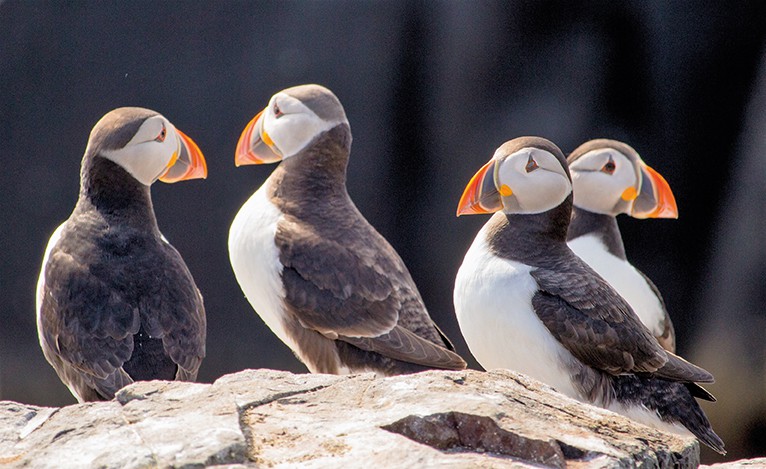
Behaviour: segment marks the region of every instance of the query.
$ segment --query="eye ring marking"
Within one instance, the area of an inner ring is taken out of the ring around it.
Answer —
[[[162,143],[166,138],[167,134],[167,130],[164,124],[163,124],[160,132],[156,138],[155,137],[155,141]]]
[[[275,118],[278,118],[284,115],[284,114],[279,107],[276,101],[275,100],[273,107],[273,111]]]
[[[612,157],[610,156],[609,160],[604,165],[601,169],[601,171],[605,173],[610,175],[614,174],[614,173],[616,169],[616,165]]]
[[[532,156],[530,155],[527,163],[525,167],[526,172],[529,173],[539,168],[539,166]]]

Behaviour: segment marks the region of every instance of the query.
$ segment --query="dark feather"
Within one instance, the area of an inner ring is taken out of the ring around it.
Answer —
[[[375,352],[397,360],[405,361],[421,365],[447,369],[460,369],[465,368],[466,364],[462,358],[445,348],[428,341],[397,325],[389,333],[373,338],[359,338],[340,336],[341,340],[349,343],[363,350]]]
[[[432,321],[405,265],[394,249],[365,219],[350,199],[345,188],[345,170],[350,142],[350,133],[347,125],[339,125],[321,136],[314,144],[300,154],[283,161],[268,180],[272,201],[284,215],[278,224],[275,240],[284,268],[282,274],[287,311],[291,318],[305,328],[319,333],[327,340],[339,339],[367,352],[373,352],[392,359],[437,368],[465,368],[465,362],[453,352]],[[344,353],[354,352],[344,346]]]
[[[663,421],[682,425],[704,443],[720,454],[725,454],[724,443],[712,429],[709,421],[697,402],[688,384],[670,381],[658,378],[641,378],[634,375],[614,377],[615,398],[625,404],[639,405],[656,412]]]
[[[531,274],[537,282],[540,289],[532,298],[535,311],[557,340],[578,359],[589,366],[614,374],[630,372],[655,372],[665,364],[667,357],[663,350],[626,304],[600,277],[587,275],[583,272],[560,272],[537,268]]]
[[[659,369],[655,372],[656,376],[667,379],[677,381],[695,382],[704,383],[714,383],[713,375],[705,370],[670,352],[666,352],[668,359],[664,366]]]
[[[697,398],[712,402],[716,402],[717,400],[714,395],[698,384],[694,383],[684,383],[691,394],[696,398]]]
[[[537,282],[539,291],[532,297],[533,306],[538,316],[555,338],[580,361],[587,365],[614,375],[625,373],[655,373],[669,380],[709,382],[712,377],[708,372],[665,351],[638,318],[624,299],[602,278],[568,248],[565,242],[571,206],[571,196],[562,204],[548,212],[531,215],[516,215],[496,214],[489,222],[488,230],[490,247],[499,256],[518,261],[534,267],[530,274]]]
[[[65,383],[79,390],[80,397],[111,399],[117,390],[136,379],[194,379],[205,353],[206,322],[202,299],[186,266],[177,251],[161,239],[152,210],[147,188],[140,185],[115,164],[101,157],[89,165],[91,176],[111,180],[110,201],[105,204],[97,185],[90,192],[86,184],[74,213],[62,228],[60,239],[50,252],[47,264],[43,268],[44,284],[40,315],[40,333],[45,354]]]
[[[588,235],[596,236],[604,245],[609,253],[623,261],[628,262],[616,218],[611,215],[594,213],[573,205],[571,220],[566,238],[570,241]],[[663,331],[660,336],[655,337],[663,348],[671,352],[675,352],[675,332],[662,296],[655,284],[642,272],[636,269],[640,276],[644,279],[651,290],[659,300],[664,316],[662,324]]]

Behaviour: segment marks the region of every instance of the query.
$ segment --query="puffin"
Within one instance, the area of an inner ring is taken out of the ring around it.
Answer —
[[[467,365],[431,318],[405,264],[393,248],[362,215],[349,196],[345,182],[352,138],[349,123],[340,100],[327,88],[313,83],[285,89],[272,96],[267,107],[255,116],[244,129],[236,146],[235,165],[244,165],[281,162],[255,193],[244,203],[231,224],[228,243],[231,266],[242,291],[256,312],[271,330],[312,373],[341,374],[371,372],[384,376],[413,373],[429,369],[463,370]]]
[[[725,448],[694,397],[704,395],[697,383],[713,382],[709,372],[662,348],[624,299],[602,278],[569,248],[566,241],[573,201],[571,178],[564,155],[556,145],[542,137],[519,137],[503,144],[469,182],[458,204],[457,215],[494,213],[477,235],[457,273],[454,292],[454,306],[461,331],[473,355],[485,369],[506,368],[526,374],[577,400],[606,408],[653,427],[683,435],[692,435],[722,454]]]
[[[206,177],[207,169],[204,157],[196,143],[158,112],[138,107],[124,107],[110,111],[99,120],[91,131],[81,164],[79,197],[69,218],[55,230],[47,244],[36,289],[36,319],[40,346],[46,359],[79,402],[111,400],[119,389],[135,381],[156,379],[194,381],[205,354],[206,320],[203,299],[182,257],[160,232],[150,196],[150,186],[158,179],[167,183]]]
[[[656,171],[647,165],[632,147],[622,142],[606,139],[595,139],[582,144],[568,156],[574,194],[574,204],[568,234],[568,243],[571,249],[600,275],[627,301],[643,323],[667,351],[675,352],[676,345],[674,328],[660,291],[650,279],[628,261],[617,222],[616,216],[623,213],[639,219],[652,218],[678,218],[678,211],[675,198],[666,180]]]

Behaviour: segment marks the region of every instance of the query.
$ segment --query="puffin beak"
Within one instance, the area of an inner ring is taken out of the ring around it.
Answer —
[[[243,165],[256,164],[272,163],[280,161],[282,157],[274,147],[274,143],[269,136],[263,129],[263,120],[262,116],[264,111],[261,111],[250,121],[243,131],[238,142],[235,154],[235,165],[238,167]]]
[[[493,159],[484,165],[471,179],[464,191],[460,199],[457,210],[457,216],[472,214],[482,214],[493,213],[503,208],[503,204],[500,191],[498,191],[494,182],[494,176],[495,160]],[[512,193],[509,188],[506,195],[510,196]]]
[[[159,180],[166,183],[172,183],[184,180],[203,178],[207,178],[207,167],[205,159],[201,151],[197,145],[192,139],[176,128],[175,130],[178,137],[178,150],[173,156],[167,170],[160,176]]]
[[[641,162],[642,181],[641,190],[633,204],[631,215],[636,218],[678,218],[678,211],[675,198],[666,180],[657,172],[647,165]]]

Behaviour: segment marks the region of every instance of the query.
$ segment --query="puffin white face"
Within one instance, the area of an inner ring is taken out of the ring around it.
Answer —
[[[624,212],[636,218],[677,218],[678,212],[674,196],[667,182],[660,174],[646,164],[633,148],[621,142],[607,139],[596,139],[583,144],[572,152],[568,159],[574,190],[574,204],[578,207],[592,212],[614,216]]]
[[[299,100],[287,94],[280,92],[273,96],[263,114],[263,124],[262,137],[266,142],[267,138],[271,140],[271,148],[285,159],[295,155],[308,145],[315,137],[324,132],[331,129],[340,123],[339,121],[327,121],[322,119]]]
[[[613,148],[603,148],[588,152],[574,160],[570,165],[574,190],[574,204],[579,207],[595,213],[614,215],[621,213],[628,213],[633,201],[638,195],[641,184],[641,174],[627,156]]]
[[[507,156],[500,155],[498,150],[493,158],[497,161],[495,172],[495,184],[503,199],[503,211],[510,213],[524,213],[531,214],[544,212],[560,205],[572,190],[572,186],[566,173],[561,164],[553,154],[545,150],[533,147],[527,147]]]
[[[169,183],[191,179],[203,178],[207,177],[207,164],[197,144],[162,116],[158,114],[148,118],[144,121],[130,140],[122,148],[114,149],[101,148],[100,152],[101,156],[118,164],[139,182],[147,186],[153,184],[157,179]]]
[[[124,147],[114,150],[102,150],[101,155],[119,165],[144,185],[150,185],[158,179],[167,169],[171,165],[172,159],[177,158],[179,147],[174,127],[162,116],[158,115],[146,119],[133,137]]]
[[[491,213],[501,209],[506,213],[535,214],[550,210],[560,205],[572,193],[572,186],[563,163],[563,156],[555,145],[544,139],[531,137],[524,137],[507,142],[498,149],[491,160],[481,168],[471,180],[465,190],[458,205],[458,216],[466,214]],[[558,151],[559,157],[555,156],[551,151]]]
[[[267,107],[253,118],[243,131],[237,145],[235,160],[236,165],[271,163],[291,157],[299,153],[314,141],[318,136],[342,123],[349,124],[339,102],[332,92],[318,85],[302,85],[278,93],[272,96]],[[313,106],[318,106],[322,109],[311,108],[305,100],[313,101]],[[317,95],[328,99],[317,101]]]
[[[188,179],[205,178],[207,174],[206,163],[202,154],[197,145],[187,136],[177,129],[164,116],[156,115],[146,119],[140,126],[132,138],[120,149],[101,149],[100,154],[123,168],[137,180],[148,187],[158,179],[170,183]]]

